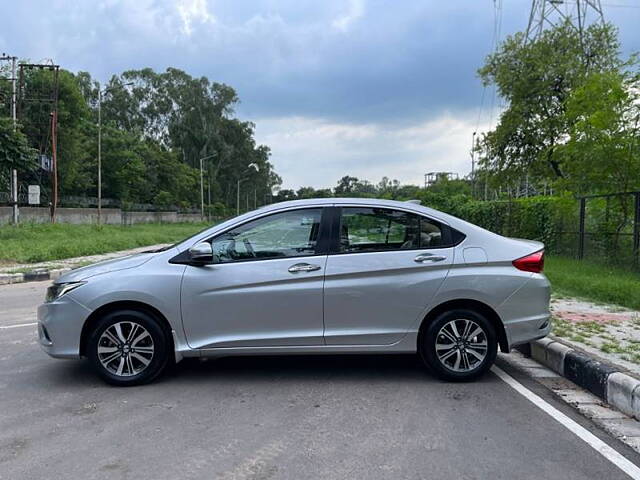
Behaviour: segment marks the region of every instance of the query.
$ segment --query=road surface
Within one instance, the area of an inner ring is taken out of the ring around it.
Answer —
[[[126,388],[109,387],[94,377],[85,361],[50,360],[36,344],[35,309],[42,300],[48,281],[0,286],[0,479],[270,479],[542,479],[631,478],[621,468],[493,373],[473,384],[449,384],[433,379],[414,356],[368,356],[241,358],[182,363],[151,386]],[[640,465],[638,455],[595,427],[534,382],[515,374],[503,366],[521,385],[589,431],[635,465]]]

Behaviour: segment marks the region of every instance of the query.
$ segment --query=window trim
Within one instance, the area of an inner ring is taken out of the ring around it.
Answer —
[[[248,219],[243,222],[235,224],[224,230],[216,234],[200,241],[210,243],[217,238],[228,233],[234,229],[241,227],[250,223],[280,214],[302,210],[320,210],[320,219],[318,235],[314,253],[296,256],[256,258],[249,258],[227,262],[216,263],[215,266],[224,265],[230,265],[250,262],[279,260],[288,259],[294,259],[327,255],[328,238],[330,230],[326,224],[325,217],[327,214],[328,207],[323,205],[318,205],[314,206],[303,206],[270,212],[265,215]]]
[[[392,252],[404,252],[453,248],[458,245],[465,239],[466,235],[461,232],[462,236],[459,242],[453,243],[452,229],[449,225],[441,221],[433,219],[416,211],[390,207],[386,206],[366,205],[342,205],[329,208],[334,211],[331,220],[331,240],[328,255],[341,255],[364,254]],[[403,212],[403,213],[416,215],[421,220],[424,218],[430,222],[440,226],[444,245],[433,247],[420,247],[416,248],[373,250],[357,252],[346,252],[340,251],[340,234],[342,222],[342,210],[346,208],[365,208]]]

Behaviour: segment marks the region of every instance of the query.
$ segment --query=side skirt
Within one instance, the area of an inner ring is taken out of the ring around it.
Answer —
[[[225,347],[196,350],[191,350],[188,352],[181,352],[182,357],[200,357],[217,358],[231,356],[289,355],[354,354],[370,354],[374,353],[387,354],[404,354],[417,352],[417,333],[413,332],[404,336],[401,340],[394,344],[388,345],[330,345],[296,346],[252,347]]]

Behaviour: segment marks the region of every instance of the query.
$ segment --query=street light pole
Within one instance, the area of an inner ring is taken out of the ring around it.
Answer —
[[[240,187],[241,179],[238,179],[237,182],[237,191],[236,208],[236,212],[237,216],[239,215],[240,211]]]
[[[204,221],[204,194],[203,173],[203,158],[200,158],[200,177],[201,209],[201,221]]]
[[[237,189],[236,208],[236,212],[238,216],[240,213],[240,183],[246,179],[246,178],[239,177],[237,181]],[[253,163],[249,164],[246,170],[240,175],[243,175],[247,173],[252,169],[253,169],[257,172],[259,171],[259,167],[256,163]],[[247,203],[248,205],[248,201],[247,199]]]
[[[200,186],[201,208],[201,220],[204,221],[204,184],[203,173],[204,175],[203,168],[203,161],[217,156],[217,152],[213,153],[213,154],[203,157],[199,159],[200,169]],[[210,189],[209,192],[210,195]],[[210,204],[210,199],[209,202]]]

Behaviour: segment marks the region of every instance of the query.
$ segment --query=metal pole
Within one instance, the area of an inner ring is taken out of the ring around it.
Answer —
[[[237,182],[237,190],[236,207],[237,215],[241,214],[240,213],[240,207],[239,209],[240,203],[240,179],[238,179]]]
[[[17,225],[19,221],[18,194],[17,169],[13,168],[11,174],[12,200],[12,219],[14,224]],[[17,127],[16,102],[17,104],[16,89],[16,59],[15,55],[12,59],[12,92],[11,109],[14,133],[16,131]]]
[[[208,211],[207,218],[210,223],[211,220],[211,175],[209,171],[208,180]]]
[[[639,259],[640,249],[640,192],[636,192],[634,195],[635,204],[634,207],[635,212],[634,219],[634,229],[633,246],[635,262],[637,263]]]
[[[472,199],[476,197],[475,193],[476,187],[475,189],[476,184],[475,173],[475,148],[474,150],[476,132],[474,131],[472,135],[471,158],[471,169],[472,191]]]
[[[201,209],[201,220],[204,221],[204,194],[203,173],[203,158],[201,158],[200,161],[200,177]]]
[[[56,213],[58,198],[58,187],[57,164],[57,110],[54,110],[52,114],[51,136],[52,138],[52,159],[53,175],[52,196],[51,221],[54,224],[56,220]]]
[[[101,223],[101,214],[102,192],[101,167],[101,114],[102,92],[101,87],[99,84],[98,99],[98,164],[98,192],[97,215],[97,224],[100,225]]]
[[[586,198],[580,198],[579,229],[578,259],[582,260],[584,256],[585,231],[585,225],[586,203]]]

